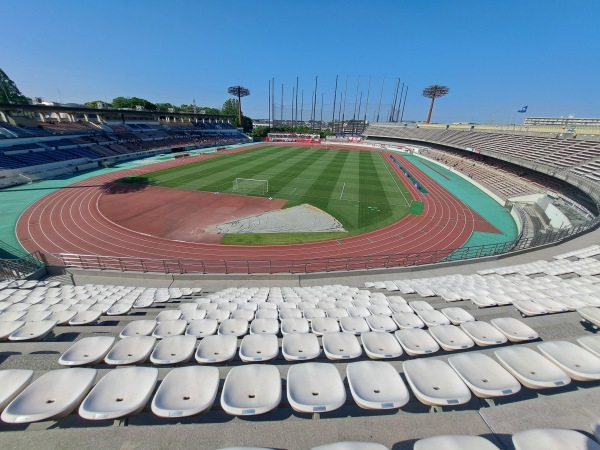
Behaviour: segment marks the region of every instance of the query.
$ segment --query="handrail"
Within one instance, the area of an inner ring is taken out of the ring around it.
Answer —
[[[0,280],[11,280],[23,278],[33,273],[46,265],[43,255],[38,251],[31,253],[24,257],[16,259],[0,259]]]

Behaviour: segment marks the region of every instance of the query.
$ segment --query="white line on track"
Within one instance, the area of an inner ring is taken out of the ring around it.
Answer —
[[[343,185],[342,190],[340,196],[340,200],[342,200],[343,193],[344,193],[345,186],[345,182],[343,182]]]
[[[409,203],[400,187],[396,181],[396,178],[390,170],[388,162],[387,162],[382,154],[383,153],[378,153],[379,155],[384,161],[383,161],[386,168],[391,177],[405,201],[407,206],[410,206],[410,203]]]

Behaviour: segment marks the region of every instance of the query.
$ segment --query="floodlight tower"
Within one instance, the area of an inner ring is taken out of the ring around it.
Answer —
[[[429,124],[435,100],[437,98],[444,96],[449,93],[449,89],[447,86],[437,85],[432,85],[423,89],[422,95],[427,98],[430,98],[431,100],[429,111],[426,123]]]
[[[242,125],[242,117],[241,102],[241,98],[250,95],[250,91],[246,88],[239,86],[228,87],[228,93],[233,96],[237,96],[238,100],[238,126],[241,127]]]

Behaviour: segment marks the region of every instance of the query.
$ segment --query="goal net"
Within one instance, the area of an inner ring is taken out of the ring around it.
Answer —
[[[236,192],[245,194],[266,195],[269,191],[268,180],[255,179],[245,178],[236,178],[233,183],[233,192]]]

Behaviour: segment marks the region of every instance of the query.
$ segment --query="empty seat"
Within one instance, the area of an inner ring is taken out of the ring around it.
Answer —
[[[317,335],[322,335],[328,333],[335,332],[339,332],[340,330],[338,322],[335,318],[325,317],[323,318],[314,318],[311,322],[311,328],[313,333]]]
[[[588,335],[577,338],[577,342],[583,347],[587,350],[599,357],[600,357],[600,335]]]
[[[496,357],[501,364],[506,369],[525,386],[532,389],[540,389],[558,387],[569,384],[571,380],[565,372],[540,354],[529,348],[523,347],[507,347],[495,351]]]
[[[359,357],[362,353],[362,350],[358,340],[353,334],[340,332],[334,332],[332,333],[325,333],[322,339],[323,349],[327,358],[333,360],[350,359]]]
[[[151,410],[157,416],[166,418],[173,417],[186,417],[205,412],[211,408],[217,395],[220,380],[218,367],[193,366],[174,368],[169,372],[161,383],[152,401]]]
[[[250,334],[272,334],[276,335],[279,331],[279,321],[276,319],[254,319],[251,324],[250,329]]]
[[[297,364],[290,367],[288,371],[287,382],[287,394],[288,400],[293,409],[298,412],[309,413],[318,413],[332,411],[341,407],[346,402],[346,395],[344,385],[339,372],[336,366],[332,364],[318,363],[309,363]]]
[[[534,429],[515,433],[512,437],[512,442],[516,450],[600,450],[600,445],[581,433],[573,430],[555,429]]]
[[[173,364],[179,364],[187,362],[190,360],[194,352],[196,343],[196,339],[194,336],[184,335],[177,335],[175,336],[168,336],[161,340],[153,351],[150,356],[150,361],[154,364],[158,365]]]
[[[248,322],[252,321],[255,317],[255,313],[254,310],[248,309],[238,309],[234,311],[231,314],[230,318],[233,319],[243,319],[247,321]],[[185,311],[184,314],[185,316]]]
[[[229,318],[231,314],[232,313],[228,310],[222,309],[218,309],[216,310],[208,311],[206,318],[209,319],[216,319],[219,323]]]
[[[17,341],[40,340],[44,338],[53,330],[56,325],[56,321],[46,320],[33,322],[27,322],[9,335],[8,339],[12,341]]]
[[[535,298],[533,301],[538,304],[545,309],[550,313],[556,313],[565,312],[569,310],[569,308],[563,304],[553,299],[549,298]]]
[[[407,329],[399,330],[394,333],[395,336],[406,353],[411,356],[415,356],[433,353],[438,351],[440,348],[438,344],[428,332],[424,330],[415,328],[416,329]]]
[[[286,319],[281,319],[281,331],[283,335],[294,333],[308,333],[310,330],[310,326],[308,320],[303,318],[290,318]]]
[[[42,321],[48,319],[52,314],[52,312],[48,311],[41,311],[29,310],[28,308],[28,310],[24,316],[19,319],[19,320],[27,322],[33,322]]]
[[[474,346],[473,340],[458,327],[451,325],[439,325],[429,329],[429,332],[439,345],[446,351],[455,351],[470,348]]]
[[[475,318],[469,313],[463,309],[458,307],[447,307],[449,308],[444,308],[439,311],[443,314],[449,319],[452,324],[457,325],[466,322],[470,322],[475,321]]]
[[[193,336],[197,338],[203,338],[215,334],[217,330],[219,325],[217,320],[211,319],[201,319],[199,320],[192,320],[187,327],[185,333],[187,335]]]
[[[188,325],[186,320],[166,320],[165,321],[159,322],[152,334],[155,338],[160,339],[169,336],[179,335],[183,334]]]
[[[421,319],[417,315],[412,312],[399,312],[392,315],[392,318],[397,325],[400,329],[423,328],[425,325]]]
[[[511,342],[519,342],[537,339],[540,336],[531,327],[516,319],[508,317],[509,318],[501,318],[491,319],[490,323],[506,336]]]
[[[421,311],[417,311],[417,314],[419,317],[427,327],[433,327],[441,325],[449,325],[450,323],[449,319],[443,314],[439,311],[435,310],[423,310]]]
[[[74,343],[59,359],[59,364],[66,366],[70,366],[91,365],[100,363],[105,357],[109,351],[115,340],[115,338],[111,336],[94,336],[90,337],[86,337]]]
[[[321,350],[317,336],[309,333],[296,333],[284,335],[281,348],[284,358],[288,361],[298,361],[314,359],[320,356]]]
[[[475,321],[473,322],[465,322],[460,325],[461,330],[468,335],[476,344],[480,346],[500,345],[507,342],[507,337],[496,328],[486,322],[480,321]]]
[[[370,331],[370,327],[364,317],[345,317],[340,319],[339,323],[341,331],[358,335]]]
[[[277,357],[279,350],[278,339],[276,335],[272,334],[256,334],[252,335],[248,335],[243,338],[240,345],[239,352],[240,359],[244,362],[259,362],[271,360]]]
[[[151,336],[136,336],[124,339],[123,339],[116,343],[112,349],[108,353],[105,358],[105,362],[110,365],[117,365],[140,364],[147,360],[154,346],[156,339]]]
[[[107,316],[111,316],[124,315],[128,313],[132,308],[132,304],[130,303],[116,303],[107,310],[106,313]]]
[[[418,301],[412,301],[408,303],[411,308],[416,312],[423,311],[431,311],[435,309],[427,302],[425,301],[416,300]]]
[[[69,320],[69,325],[73,326],[86,325],[91,324],[97,322],[101,315],[102,315],[102,311],[86,310],[88,311],[81,311],[77,313],[74,317]]]
[[[120,338],[126,338],[136,336],[147,336],[151,335],[155,328],[157,324],[154,320],[136,320],[138,321],[133,321],[126,325],[119,335]]]
[[[310,308],[312,309],[307,309],[303,310],[303,317],[310,321],[316,318],[322,318],[326,317],[326,314],[324,310],[319,308]]]
[[[370,359],[398,358],[402,353],[402,348],[397,340],[392,334],[377,332],[366,332],[361,335],[361,339],[365,352]]]
[[[391,316],[393,313],[386,303],[385,305],[379,304],[374,304],[368,307],[368,309],[372,315],[378,315]]]
[[[391,332],[397,330],[398,327],[391,317],[384,315],[372,315],[365,318],[366,321],[372,331],[383,332]]]
[[[399,408],[405,405],[409,399],[409,394],[407,389],[400,376],[391,364],[385,362],[365,361],[349,363],[346,370],[350,390],[353,397],[358,406],[367,409],[388,409]]]
[[[390,303],[389,308],[392,312],[393,313],[412,313],[414,312],[412,308],[406,303]]]
[[[2,412],[9,403],[20,393],[24,390],[31,381],[34,374],[34,370],[10,369],[5,370],[0,370],[0,412]]]
[[[493,359],[481,353],[465,353],[458,355],[452,356],[448,358],[448,362],[466,384],[477,397],[484,398],[491,398],[509,395],[519,392],[521,388],[520,382]]]
[[[0,341],[8,339],[10,335],[25,324],[25,322],[16,320],[15,321],[5,322],[0,322]]]
[[[255,320],[260,319],[276,319],[280,316],[279,315],[278,311],[275,309],[260,309],[256,311],[255,316]],[[324,310],[323,312],[323,316],[325,314]]]
[[[49,320],[57,321],[57,325],[63,325],[69,323],[71,319],[72,319],[78,314],[80,314],[76,311],[68,310],[64,310],[62,311],[58,311],[52,312],[52,314],[49,318]]]
[[[600,308],[588,306],[586,307],[577,309],[578,314],[587,321],[591,323],[597,327],[600,327]]]
[[[2,413],[1,418],[6,423],[27,423],[45,420],[57,419],[66,416],[76,408],[92,387],[97,373],[96,369],[84,368],[71,368],[47,372],[24,389],[6,408]]]
[[[366,308],[368,307],[360,306],[355,306],[347,309],[349,317],[367,317],[371,315],[371,312]]]
[[[480,436],[458,435],[442,435],[418,440],[414,445],[414,450],[499,450],[499,448],[488,440]]]
[[[404,373],[417,399],[424,404],[432,406],[437,406],[456,405],[463,404],[469,401],[471,397],[470,391],[458,375],[452,369],[448,364],[442,361],[433,359],[420,359],[416,360],[410,360],[403,363]]]
[[[249,325],[245,319],[234,319],[230,318],[225,320],[220,323],[218,330],[218,334],[230,335],[238,337],[245,335],[247,333]]]
[[[158,369],[146,367],[129,367],[108,372],[94,387],[80,405],[79,414],[83,419],[94,420],[115,419],[139,413],[145,406],[151,396],[158,379]]]
[[[237,350],[237,339],[235,336],[219,335],[210,335],[202,339],[196,351],[195,357],[197,362],[202,363],[222,363],[230,361],[234,358]]]
[[[254,415],[266,413],[276,408],[281,400],[282,390],[280,373],[277,367],[270,365],[247,365],[232,368],[226,377],[221,397],[221,405],[224,411],[231,415]]]
[[[573,379],[580,381],[591,381],[600,379],[600,358],[577,345],[573,343],[565,341],[554,341],[550,342],[545,342],[538,344],[538,348],[543,355],[567,373]]]

